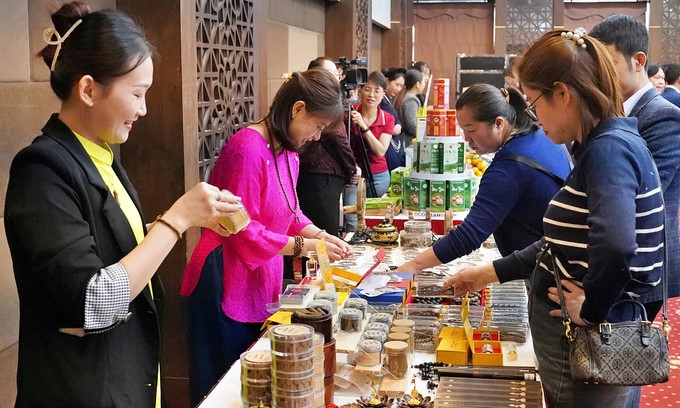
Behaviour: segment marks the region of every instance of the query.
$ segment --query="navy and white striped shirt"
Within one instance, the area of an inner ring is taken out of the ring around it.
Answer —
[[[581,310],[581,317],[589,322],[616,321],[622,318],[611,306],[619,300],[626,298],[635,298],[660,283],[664,254],[663,239],[664,217],[662,194],[655,165],[643,139],[638,134],[635,118],[612,118],[604,121],[592,132],[588,141],[576,147],[574,153],[576,165],[563,187],[551,201],[544,217],[544,238],[535,244],[494,263],[499,279],[505,281],[530,274],[543,241],[548,242],[558,258],[563,275],[584,288],[586,298]],[[537,269],[533,289],[537,296],[558,307],[547,298],[548,288],[555,285],[551,262],[547,256]]]

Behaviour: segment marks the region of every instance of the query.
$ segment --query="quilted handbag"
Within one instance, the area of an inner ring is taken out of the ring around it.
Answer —
[[[570,356],[571,376],[574,381],[589,383],[629,386],[654,384],[668,381],[670,369],[668,345],[667,300],[666,271],[665,262],[662,280],[663,290],[663,329],[653,326],[647,319],[646,311],[642,304],[633,300],[624,300],[618,303],[630,302],[638,305],[641,310],[641,320],[612,323],[605,322],[594,326],[572,326],[566,307],[560,280],[561,266],[551,250],[557,290],[560,300],[565,333],[570,342]]]

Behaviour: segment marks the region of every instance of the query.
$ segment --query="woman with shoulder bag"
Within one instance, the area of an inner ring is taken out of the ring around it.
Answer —
[[[561,318],[560,297],[555,286],[554,271],[559,270],[566,308],[573,324],[584,327],[601,323],[636,320],[641,310],[618,301],[635,298],[660,283],[664,254],[664,215],[661,189],[653,159],[637,130],[635,119],[623,118],[623,104],[614,65],[606,48],[596,40],[580,33],[552,31],[533,44],[517,64],[520,82],[531,104],[526,111],[536,117],[552,142],[572,144],[575,167],[562,188],[551,201],[544,218],[544,237],[534,244],[490,264],[462,270],[449,281],[458,290],[477,290],[491,282],[531,277],[530,325],[547,407],[629,407],[635,386],[589,384],[573,380],[571,374],[570,347]],[[546,256],[537,264],[536,260],[546,242],[556,265]],[[545,70],[545,61],[551,61],[551,69]]]

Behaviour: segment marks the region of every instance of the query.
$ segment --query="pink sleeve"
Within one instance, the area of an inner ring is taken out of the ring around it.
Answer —
[[[260,212],[267,209],[267,205],[274,205],[262,201],[265,179],[265,153],[259,143],[247,139],[261,137],[258,132],[248,129],[243,129],[233,136],[223,149],[211,176],[211,183],[219,188],[225,188],[242,198],[242,203],[251,216],[251,222],[246,229],[236,234],[221,238],[225,249],[233,252],[236,256],[248,270],[253,270],[275,256],[287,243],[289,238],[286,234],[273,232],[270,228],[257,220],[262,219]]]

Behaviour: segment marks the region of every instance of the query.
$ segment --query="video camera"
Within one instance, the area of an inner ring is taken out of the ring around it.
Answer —
[[[343,76],[341,80],[341,86],[346,95],[351,90],[366,83],[368,76],[368,72],[367,68],[358,68],[361,67],[367,67],[367,57],[357,57],[353,60],[349,60],[344,56],[339,58],[338,62],[335,62],[336,66],[342,67],[343,72]]]

